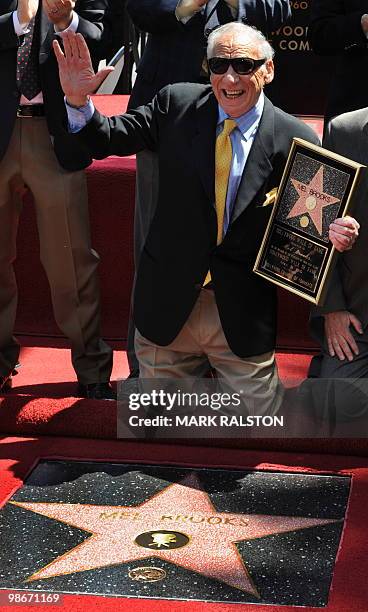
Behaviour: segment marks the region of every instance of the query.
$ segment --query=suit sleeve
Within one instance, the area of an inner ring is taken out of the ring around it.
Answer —
[[[343,0],[315,0],[312,4],[311,19],[308,31],[308,37],[313,49],[317,54],[324,55],[331,55],[338,54],[346,48],[355,45],[366,47],[367,43],[367,39],[363,32],[361,25],[361,18],[365,11],[363,9],[346,12],[346,8],[347,2]]]
[[[177,21],[175,14],[175,10],[177,5],[177,0],[127,0],[127,10],[131,18],[136,26],[143,31],[155,34],[162,33],[180,28],[191,27],[193,20],[201,18],[200,14],[193,17],[185,26]],[[239,0],[237,15],[234,20],[246,20],[249,24],[254,26],[266,33],[277,29],[290,17],[291,13],[289,0]],[[218,4],[223,5],[222,8],[228,8],[224,0],[219,0]],[[231,21],[231,14],[229,10],[229,19],[224,20]]]
[[[15,33],[13,21],[13,12],[9,12],[2,15],[0,15],[0,51],[12,48],[16,48],[20,45],[20,40],[16,33]]]
[[[90,122],[80,131],[72,135],[91,157],[98,159],[102,159],[111,155],[124,156],[130,155],[145,149],[157,150],[159,139],[160,129],[168,113],[170,98],[170,85],[159,92],[153,101],[146,105],[119,116],[109,117],[103,116],[96,109]]]
[[[239,0],[238,13],[238,20],[245,19],[248,24],[256,27],[266,34],[278,29],[290,18],[291,12],[289,0]]]
[[[77,31],[83,35],[87,42],[92,43],[92,44],[100,41],[104,28],[104,22],[107,5],[108,0],[78,0],[74,9],[79,17],[79,23]]]
[[[126,5],[127,11],[135,26],[142,31],[154,34],[163,34],[170,31],[181,30],[186,27],[176,19],[175,10],[179,0],[128,0]],[[194,16],[194,20],[200,16]],[[189,25],[192,21],[192,18],[188,23]]]

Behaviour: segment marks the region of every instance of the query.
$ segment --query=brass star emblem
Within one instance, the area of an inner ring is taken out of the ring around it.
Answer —
[[[237,542],[333,523],[336,519],[322,519],[298,517],[217,512],[208,495],[200,487],[198,479],[194,472],[179,483],[170,485],[138,506],[111,506],[57,503],[23,502],[9,502],[19,507],[81,529],[91,534],[89,538],[65,553],[29,577],[28,582],[124,563],[140,561],[155,557],[221,582],[259,598],[259,594],[236,547]]]

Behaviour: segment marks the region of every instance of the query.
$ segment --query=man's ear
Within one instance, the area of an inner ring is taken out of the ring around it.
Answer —
[[[273,60],[271,59],[266,62],[264,67],[265,69],[264,79],[264,83],[267,84],[271,83],[274,77],[274,67]]]

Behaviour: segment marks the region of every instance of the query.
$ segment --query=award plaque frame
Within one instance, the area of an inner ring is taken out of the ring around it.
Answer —
[[[345,216],[352,208],[364,166],[354,161],[298,138],[294,137],[276,198],[266,198],[265,206],[273,204],[273,210],[253,270],[257,274],[277,285],[315,304],[321,304],[324,298],[328,280],[336,260],[337,252],[328,238],[328,227],[336,218]]]

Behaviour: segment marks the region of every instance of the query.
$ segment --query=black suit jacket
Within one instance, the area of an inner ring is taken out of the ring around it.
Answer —
[[[206,80],[201,74],[201,68],[206,49],[205,30],[209,30],[233,20],[233,16],[225,0],[210,0],[203,11],[192,17],[185,25],[176,19],[175,12],[178,0],[127,0],[127,10],[135,25],[141,30],[149,33],[147,44],[138,68],[136,81],[131,96],[129,107],[133,108],[149,102],[160,89],[169,84],[187,81],[197,83]],[[289,0],[240,0],[236,20],[243,20],[266,33],[279,28],[290,16]]]
[[[53,137],[55,152],[61,165],[68,170],[76,170],[85,167],[91,163],[91,156],[79,146],[74,148],[70,137],[65,131],[66,112],[59,80],[57,64],[52,47],[52,41],[55,37],[54,28],[48,21],[43,12],[41,18],[40,46],[39,53],[41,83],[49,131]],[[14,30],[12,13],[17,7],[17,0],[2,0],[0,4],[0,110],[1,116],[0,145],[0,160],[6,152],[13,129],[20,97],[16,82],[16,72],[17,50],[23,38],[16,35]],[[77,0],[75,10],[79,16],[79,23],[78,30],[86,39],[93,53],[94,45],[98,44],[103,30],[102,22],[107,0]]]
[[[365,168],[357,191],[355,195],[355,205],[352,213],[360,224],[359,238],[352,249],[343,253],[339,257],[331,279],[326,297],[322,306],[312,308],[311,333],[322,345],[325,339],[323,314],[343,310],[347,310],[357,316],[365,330],[368,325],[368,280],[367,257],[368,231],[367,201],[368,185],[368,169]],[[331,121],[326,132],[323,144],[328,149],[364,165],[368,166],[368,107],[353,112],[344,114]]]
[[[195,304],[206,274],[210,268],[223,329],[232,351],[242,357],[263,353],[274,348],[276,325],[276,292],[274,286],[253,273],[252,269],[269,216],[271,207],[262,207],[267,192],[279,184],[292,139],[296,136],[318,143],[315,133],[300,121],[276,108],[266,99],[263,115],[241,181],[230,227],[222,243],[216,247],[217,223],[215,204],[215,141],[218,105],[210,87],[197,84],[177,84],[163,89],[151,103],[127,114],[109,119],[95,112],[91,122],[74,138],[89,148],[94,157],[101,158],[112,154],[125,155],[147,148],[157,151],[159,162],[159,191],[157,207],[141,257],[137,275],[134,300],[134,318],[136,326],[143,336],[160,345],[167,345],[177,336]]]
[[[326,111],[326,119],[340,114],[368,106],[368,79],[364,78],[368,71],[368,52],[367,39],[364,34],[361,25],[361,18],[363,14],[368,13],[368,0],[313,0],[311,15],[311,21],[308,32],[309,39],[315,52],[321,55],[337,56],[335,73],[332,79]]]

